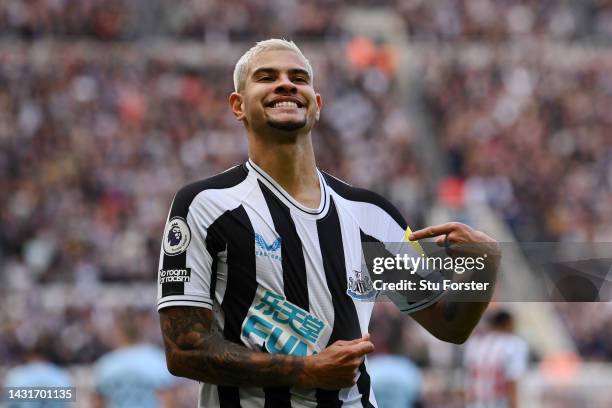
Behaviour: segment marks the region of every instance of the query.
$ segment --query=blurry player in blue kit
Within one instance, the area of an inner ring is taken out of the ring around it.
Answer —
[[[213,177],[187,185],[175,195],[166,224],[160,256],[158,283],[158,304],[169,369],[173,374],[200,381],[200,407],[308,407],[317,406],[370,407],[376,405],[365,355],[374,350],[367,331],[376,293],[365,281],[367,272],[362,270],[363,243],[403,242],[408,224],[394,206],[378,194],[349,185],[316,168],[311,131],[322,113],[323,99],[314,89],[314,71],[295,43],[276,39],[259,42],[239,59],[234,72],[234,91],[228,99],[233,116],[245,126],[249,148],[249,160]],[[479,319],[488,302],[458,302],[437,292],[401,305],[401,309],[441,340],[460,343],[466,340]],[[490,237],[461,223],[449,223],[414,232],[409,239],[438,237],[440,244],[481,243],[489,253],[489,270],[496,269],[497,243]]]
[[[52,343],[52,336],[48,333],[39,333],[29,350],[27,350],[23,364],[11,368],[6,374],[3,386],[23,388],[60,387],[66,389],[74,386],[73,380],[68,370],[55,364],[51,361],[52,357],[50,350],[50,346]],[[4,405],[0,404],[1,407],[10,408],[61,408],[71,406],[68,402],[40,399],[39,401],[25,402],[18,401],[12,402],[8,402]]]
[[[423,382],[421,371],[410,359],[403,355],[404,341],[402,322],[392,320],[384,346],[385,350],[368,359],[373,381],[373,387],[379,408],[416,408],[421,406]]]
[[[116,349],[101,357],[96,363],[94,369],[96,395],[94,399],[96,407],[131,408],[147,408],[164,407],[169,408],[175,406],[175,388],[178,380],[168,372],[163,351],[158,346],[144,342],[141,338],[140,327],[142,319],[147,313],[139,313],[131,310],[127,310],[118,315],[115,321],[115,336]]]

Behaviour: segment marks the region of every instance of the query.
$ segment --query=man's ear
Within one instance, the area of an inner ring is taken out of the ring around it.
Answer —
[[[243,103],[243,99],[241,94],[237,92],[233,92],[229,97],[229,103],[232,111],[237,120],[242,121],[245,116]]]
[[[316,95],[317,111],[315,118],[317,122],[320,118],[320,114],[323,103],[321,95],[317,93]]]

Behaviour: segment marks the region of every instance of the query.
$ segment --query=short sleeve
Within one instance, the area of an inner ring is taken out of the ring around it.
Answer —
[[[180,189],[173,199],[162,236],[158,272],[157,310],[172,306],[192,306],[212,309],[217,280],[217,265],[224,265],[223,255],[226,245],[226,233],[221,232],[218,221],[225,212],[238,206],[245,191],[249,191],[249,184],[245,182],[249,173],[243,165],[239,165],[209,178],[191,183]]]
[[[189,306],[202,307],[211,309],[213,304],[215,253],[210,251],[211,239],[207,237],[210,221],[206,213],[206,206],[198,199],[199,195],[187,189],[181,189],[174,198],[164,230],[162,238],[158,271],[158,277],[157,306],[158,310],[171,306]]]

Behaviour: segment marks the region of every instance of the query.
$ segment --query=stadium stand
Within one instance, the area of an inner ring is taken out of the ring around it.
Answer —
[[[609,241],[612,236],[612,112],[609,108],[612,98],[612,1],[422,1],[237,1],[228,9],[221,0],[164,2],[160,1],[7,1],[0,3],[0,172],[0,220],[0,297],[0,378],[9,367],[19,364],[40,331],[58,333],[53,344],[53,361],[70,368],[85,388],[91,387],[90,365],[112,347],[106,333],[113,309],[147,304],[146,296],[133,297],[129,293],[149,294],[153,318],[154,280],[165,213],[177,186],[223,170],[247,157],[244,135],[227,108],[233,65],[240,54],[255,40],[279,35],[299,42],[315,66],[315,85],[326,99],[321,121],[315,132],[318,166],[350,182],[379,192],[392,199],[414,228],[424,226],[437,206],[453,212],[472,205],[486,205],[519,241]],[[459,372],[461,349],[435,341],[409,319],[402,320],[408,354],[425,372],[424,402],[430,406],[458,399],[458,378],[444,374],[452,368]],[[571,338],[581,360],[611,362],[612,309],[606,304],[559,304],[549,309]],[[383,328],[398,317],[385,304],[378,309],[374,325]],[[143,329],[149,342],[161,343],[154,319]],[[394,24],[365,27],[361,23],[376,14],[383,21],[392,15]],[[375,337],[386,331],[374,329]]]

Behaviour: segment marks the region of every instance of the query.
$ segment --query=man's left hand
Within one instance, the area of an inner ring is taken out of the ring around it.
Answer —
[[[432,226],[414,232],[408,237],[412,241],[427,238],[432,238],[437,237],[435,241],[437,245],[446,247],[448,253],[454,255],[477,255],[488,254],[486,256],[499,257],[501,253],[499,245],[497,241],[485,233],[474,229],[467,225],[459,222],[449,222],[443,224]]]

